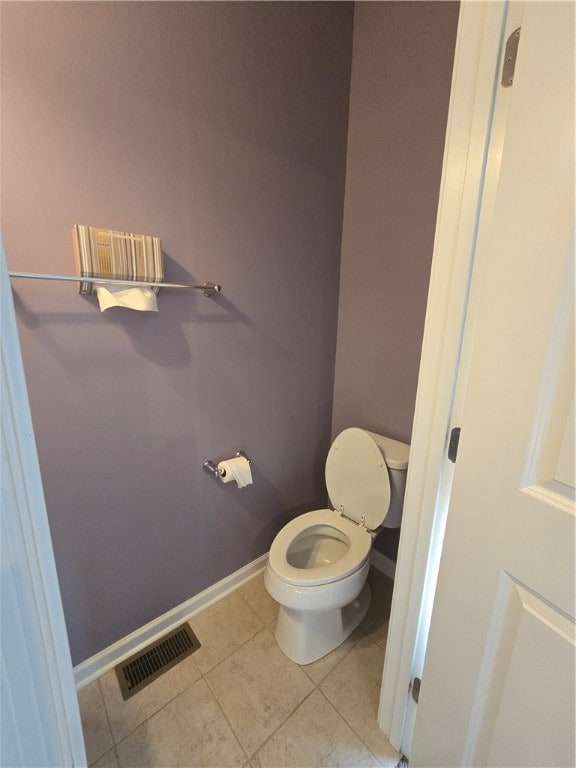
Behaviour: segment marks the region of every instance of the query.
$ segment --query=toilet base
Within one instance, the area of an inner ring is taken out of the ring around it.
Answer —
[[[326,611],[299,611],[281,605],[276,626],[275,636],[279,646],[286,656],[298,664],[303,665],[309,664],[325,656],[345,641],[366,615],[370,602],[370,588],[366,582],[359,595],[348,605]]]

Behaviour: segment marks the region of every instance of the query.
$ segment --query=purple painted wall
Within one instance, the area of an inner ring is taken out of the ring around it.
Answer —
[[[360,2],[355,5],[353,60],[351,84],[346,183],[333,418],[333,434],[353,424],[409,443],[411,435],[436,218],[458,17],[459,3],[426,1],[422,2]]]
[[[358,3],[355,10],[353,83],[350,90],[353,10],[350,3],[135,3],[3,2],[2,7],[2,225],[10,270],[72,273],[71,226],[77,223],[143,232],[163,238],[167,281],[220,281],[224,294],[214,299],[166,292],[159,296],[159,315],[113,310],[100,316],[94,298],[80,297],[72,284],[15,281],[15,300],[55,552],[74,660],[76,664],[266,552],[277,530],[294,514],[325,504],[324,463],[332,431],[355,424],[407,440],[410,435],[439,184],[458,5],[444,2]],[[200,471],[203,460],[230,457],[240,447],[253,457],[254,485],[241,491],[217,483]],[[349,100],[350,116],[344,235],[342,229]],[[337,321],[338,363],[334,378]]]
[[[276,532],[295,512],[324,504],[323,466],[330,439],[353,17],[349,3],[4,3],[2,7],[2,218],[9,269],[73,274],[70,228],[77,223],[141,232],[162,237],[167,281],[220,281],[224,294],[217,298],[162,292],[157,315],[115,310],[100,315],[94,298],[80,297],[72,284],[14,281],[16,306],[52,534],[74,663],[81,661],[266,552]],[[241,447],[253,458],[254,485],[241,491],[215,482],[201,471],[203,460],[228,457]]]

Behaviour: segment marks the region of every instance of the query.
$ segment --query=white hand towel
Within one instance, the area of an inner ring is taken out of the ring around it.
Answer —
[[[112,307],[122,307],[134,310],[143,311],[158,311],[156,294],[150,288],[139,286],[128,288],[120,285],[110,284],[97,285],[96,290],[100,308],[102,312]]]

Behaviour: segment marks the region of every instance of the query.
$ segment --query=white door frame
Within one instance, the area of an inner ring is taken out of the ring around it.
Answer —
[[[466,363],[462,345],[469,304],[469,296],[480,218],[490,215],[490,198],[494,193],[499,172],[500,158],[497,147],[505,129],[505,115],[501,114],[494,126],[494,107],[499,85],[500,63],[508,13],[515,14],[514,5],[507,2],[461,1],[432,266],[411,446],[411,451],[380,702],[378,722],[394,747],[409,757],[416,707],[408,689],[413,676],[421,674],[443,537],[451,483],[452,467],[445,459],[451,424],[457,415],[459,397],[456,388],[457,376]]]
[[[1,457],[2,475],[2,584],[0,654],[1,665],[0,688],[2,703],[0,763],[4,766],[50,765],[65,768],[86,766],[86,758],[70,653],[47,516],[8,273],[0,235],[1,381],[0,416],[2,443]]]

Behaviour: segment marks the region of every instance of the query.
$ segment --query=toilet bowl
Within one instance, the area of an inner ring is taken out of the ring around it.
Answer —
[[[280,605],[275,634],[277,642],[284,653],[298,664],[312,663],[340,645],[363,619],[370,605],[370,592],[366,580],[369,568],[372,542],[379,527],[399,527],[401,520],[409,445],[357,428],[345,429],[333,442],[326,461],[326,485],[334,509],[322,509],[303,514],[289,522],[276,536],[271,547],[264,577],[267,590]]]

